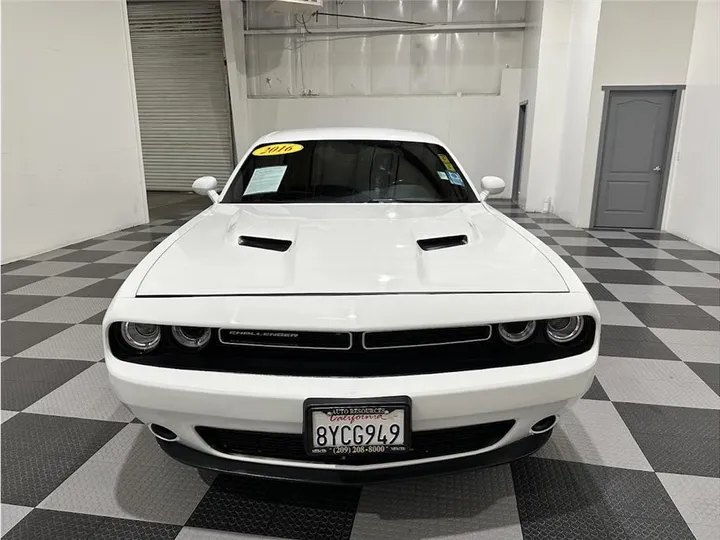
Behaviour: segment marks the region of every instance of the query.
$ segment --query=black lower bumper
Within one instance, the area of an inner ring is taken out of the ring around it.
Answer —
[[[530,436],[495,450],[472,456],[412,465],[406,465],[368,470],[311,469],[306,467],[269,465],[235,460],[207,454],[180,444],[158,440],[159,445],[169,456],[189,466],[216,471],[222,473],[273,479],[328,484],[363,484],[381,482],[413,477],[446,473],[461,470],[493,466],[503,464],[532,454],[541,448],[550,438],[552,430],[542,434]]]

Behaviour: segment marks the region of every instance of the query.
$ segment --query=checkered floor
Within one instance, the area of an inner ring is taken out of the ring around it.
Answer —
[[[100,340],[100,325],[104,309],[128,272],[152,248],[205,203],[191,200],[153,210],[153,222],[2,267],[2,530],[6,539],[134,538],[233,539],[254,535],[291,538],[364,539],[440,538],[513,539],[719,539],[720,524],[720,256],[665,233],[642,231],[582,231],[548,215],[527,214],[504,200],[493,203],[557,251],[580,276],[596,300],[603,317],[601,355],[596,380],[584,399],[566,413],[548,445],[533,457],[506,466],[379,486],[339,488],[280,484],[201,473],[172,461],[159,450],[149,433],[110,393]]]

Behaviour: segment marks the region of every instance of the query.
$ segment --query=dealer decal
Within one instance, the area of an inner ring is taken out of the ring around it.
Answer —
[[[303,146],[299,144],[289,143],[284,143],[282,144],[275,144],[266,146],[256,149],[253,153],[253,155],[262,157],[283,155],[295,153],[304,150]]]
[[[456,172],[456,171],[452,164],[447,156],[443,154],[439,154],[438,156],[441,161],[444,165],[447,170],[448,171],[452,172]]]

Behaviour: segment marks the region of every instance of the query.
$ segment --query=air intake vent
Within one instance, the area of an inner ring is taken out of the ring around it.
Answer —
[[[468,239],[466,235],[459,235],[455,236],[450,236],[433,238],[418,240],[417,243],[420,248],[425,251],[429,251],[464,245],[468,243]]]
[[[240,245],[260,249],[282,252],[286,252],[291,246],[292,242],[288,240],[282,240],[278,239],[244,236],[240,236],[238,244]]]

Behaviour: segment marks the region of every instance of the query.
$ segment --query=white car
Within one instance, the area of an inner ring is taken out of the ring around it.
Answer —
[[[431,135],[383,129],[322,129],[277,132],[257,140],[218,195],[214,177],[197,179],[193,190],[208,195],[214,204],[164,240],[131,273],[108,308],[103,324],[105,357],[114,393],[153,433],[166,453],[188,465],[230,473],[314,482],[362,483],[504,463],[534,453],[548,440],[561,410],[581,397],[592,383],[598,352],[600,321],[596,306],[580,280],[555,252],[488,204],[487,195],[504,191],[504,182],[496,177],[471,180],[451,151]]]

